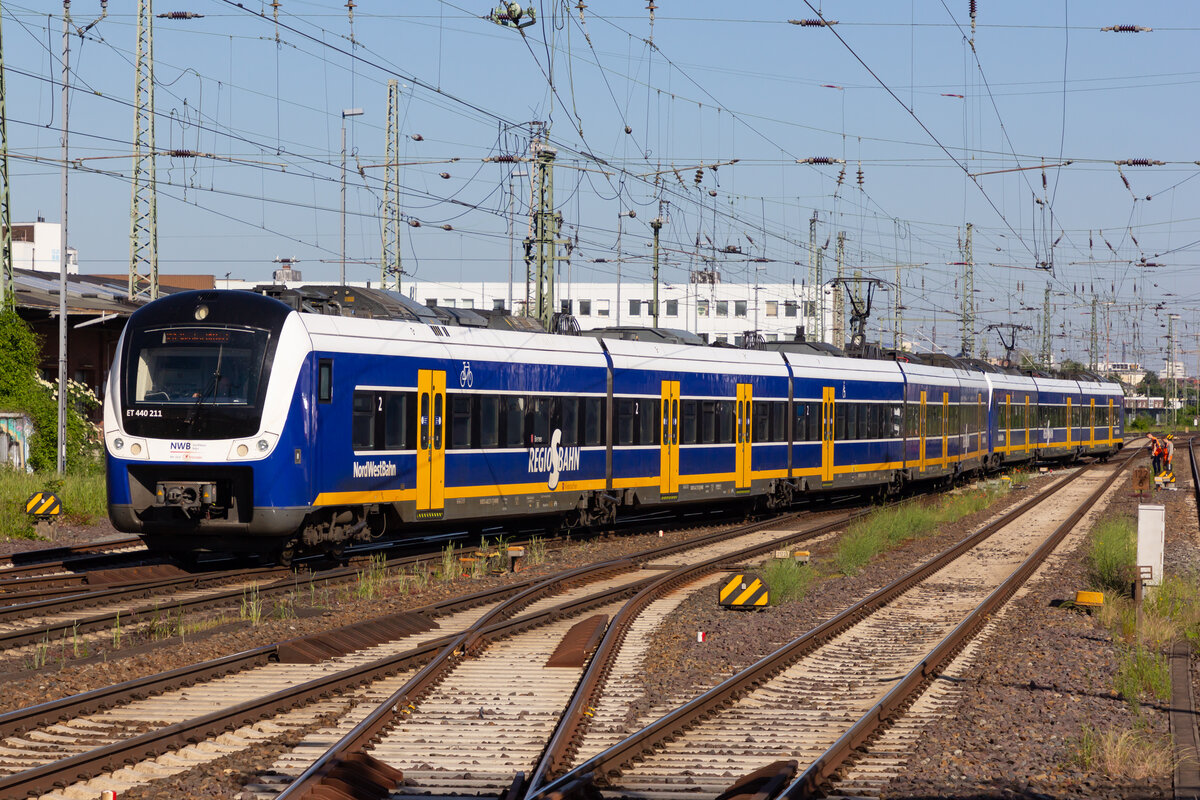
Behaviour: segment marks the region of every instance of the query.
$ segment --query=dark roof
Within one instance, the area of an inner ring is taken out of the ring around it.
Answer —
[[[76,275],[67,275],[67,304],[68,314],[79,315],[113,315],[125,317],[141,306],[143,302],[132,302],[126,298],[127,284],[93,275]],[[59,304],[60,277],[55,273],[14,268],[14,296],[18,309],[57,312]]]

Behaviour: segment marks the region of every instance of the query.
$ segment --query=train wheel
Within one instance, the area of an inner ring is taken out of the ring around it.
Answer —
[[[290,567],[295,555],[295,548],[296,544],[295,540],[289,540],[282,548],[278,555],[278,562],[281,566]]]

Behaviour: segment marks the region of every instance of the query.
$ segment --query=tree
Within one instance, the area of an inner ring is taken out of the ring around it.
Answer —
[[[57,387],[40,379],[37,373],[40,351],[40,340],[14,311],[0,312],[0,409],[24,412],[32,419],[35,431],[30,441],[30,465],[37,471],[49,471],[57,469]],[[98,462],[99,431],[79,412],[79,407],[94,407],[99,403],[86,387],[70,382],[68,388],[68,404],[66,425],[67,463],[69,469],[93,468]]]
[[[1153,371],[1147,370],[1142,380],[1137,387],[1139,393],[1148,396],[1154,396],[1165,397],[1166,391],[1160,380],[1158,375]]]

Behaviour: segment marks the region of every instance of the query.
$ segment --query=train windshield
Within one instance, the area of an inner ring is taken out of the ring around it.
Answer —
[[[268,331],[197,326],[153,329],[140,332],[130,348],[128,399],[136,403],[236,406],[254,405],[257,399],[264,355],[269,339]]]

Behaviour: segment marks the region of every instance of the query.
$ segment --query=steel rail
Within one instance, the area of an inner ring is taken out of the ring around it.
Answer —
[[[18,553],[0,555],[0,572],[0,576],[9,573],[9,568],[32,567],[48,564],[52,566],[60,566],[64,560],[104,553],[112,550],[142,545],[142,540],[135,536],[77,545],[53,547]]]
[[[460,636],[417,675],[400,688],[322,755],[278,796],[277,800],[295,800],[323,797],[322,782],[336,774],[340,764],[364,751],[367,745],[381,733],[415,710],[424,692],[438,684],[465,655],[482,647],[486,644],[518,630],[516,626],[500,624],[494,622],[519,608],[557,590],[557,586],[548,584],[532,587],[487,615]],[[732,554],[706,559],[702,568],[711,571],[720,563],[725,564],[753,553],[767,552],[786,542],[796,542],[844,525],[859,514],[845,514],[836,519]],[[640,596],[650,586],[668,583],[682,570],[676,569],[666,576],[658,575],[621,588],[624,595]],[[745,525],[729,532],[726,538],[744,535],[778,524],[782,520],[778,518]],[[551,622],[566,615],[560,608],[540,613],[540,621],[528,621],[518,629],[524,629],[543,622]],[[578,575],[593,577],[599,574],[593,566],[578,571]]]
[[[75,780],[87,778],[136,759],[157,755],[221,732],[321,698],[395,673],[439,657],[456,658],[485,642],[552,621],[564,615],[576,614],[636,592],[656,577],[652,576],[532,614],[518,615],[519,609],[546,593],[553,593],[580,574],[596,580],[612,573],[632,571],[645,562],[779,523],[778,517],[729,530],[709,533],[690,541],[666,544],[608,562],[541,579],[535,578],[457,598],[451,598],[412,611],[433,616],[507,597],[503,605],[510,618],[497,622],[495,614],[487,615],[468,629],[443,636],[405,652],[316,679],[264,697],[9,776],[0,777],[0,797],[6,798],[47,791]],[[284,642],[104,689],[0,715],[0,735],[25,730],[69,717],[78,709],[84,713],[195,682],[202,671],[225,674],[259,664],[290,643]]]
[[[777,796],[777,800],[796,800],[813,797],[820,791],[819,787],[839,769],[897,713],[910,704],[920,692],[971,639],[993,613],[998,611],[1022,585],[1026,583],[1036,570],[1102,497],[1124,470],[1137,457],[1135,453],[1117,464],[1102,484],[1027,557],[1024,562],[957,625],[921,662],[916,665],[863,716]]]
[[[870,614],[1037,505],[1045,501],[1088,471],[1082,468],[1046,491],[1021,503],[1001,517],[926,562],[915,570],[877,591],[760,660],[750,667],[570,770],[561,771],[574,753],[586,716],[583,712],[591,703],[573,702],[533,773],[524,796],[527,800],[547,800],[558,795],[567,795],[592,778],[603,781],[606,776],[684,731],[697,721],[712,714]],[[621,634],[614,623],[594,656],[581,682],[580,695],[590,697],[597,692],[617,653]]]

